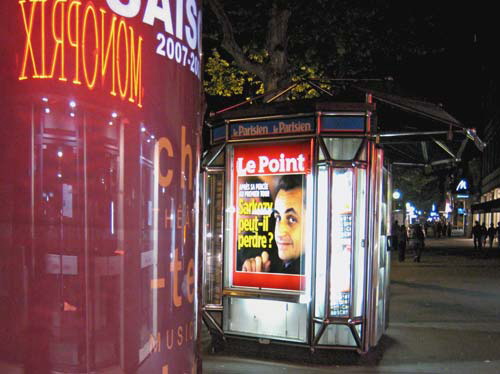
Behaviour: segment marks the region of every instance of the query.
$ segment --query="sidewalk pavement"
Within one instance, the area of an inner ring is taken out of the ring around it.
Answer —
[[[374,351],[351,362],[346,361],[341,354],[332,351],[329,365],[300,362],[291,352],[289,360],[269,360],[258,356],[242,358],[222,352],[214,354],[206,352],[204,356],[204,373],[406,373],[487,373],[500,373],[500,248],[488,249],[482,253],[474,251],[472,239],[459,237],[440,239],[428,238],[420,263],[412,262],[411,252],[404,263],[398,263],[396,252],[391,253],[391,292],[389,328]]]

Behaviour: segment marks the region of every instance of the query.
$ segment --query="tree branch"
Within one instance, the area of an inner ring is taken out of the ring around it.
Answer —
[[[234,35],[232,25],[222,5],[219,0],[207,0],[207,1],[218,20],[221,26],[223,38],[221,45],[227,52],[231,54],[235,61],[241,68],[250,72],[258,76],[263,82],[265,79],[265,70],[263,66],[248,59],[236,41]]]

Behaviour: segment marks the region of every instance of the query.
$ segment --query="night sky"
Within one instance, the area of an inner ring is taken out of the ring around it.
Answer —
[[[428,36],[427,42],[429,46],[441,48],[440,52],[432,55],[409,58],[394,68],[394,78],[403,86],[414,91],[433,102],[442,104],[445,109],[468,127],[476,127],[479,131],[495,110],[498,97],[499,67],[498,49],[500,37],[500,29],[498,25],[498,12],[490,6],[486,6],[479,2],[436,2],[431,6],[438,7],[434,14],[438,20],[438,33]],[[421,2],[420,5],[426,6],[426,2]]]

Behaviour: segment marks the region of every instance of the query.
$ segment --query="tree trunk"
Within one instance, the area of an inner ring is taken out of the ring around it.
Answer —
[[[207,0],[212,10],[216,16],[221,26],[223,36],[222,45],[225,50],[232,56],[239,67],[256,75],[263,82],[265,91],[268,95],[265,100],[276,95],[277,90],[287,88],[291,82],[289,71],[288,53],[287,49],[288,45],[288,39],[287,35],[289,19],[291,15],[291,11],[286,5],[278,6],[277,1],[273,1],[268,24],[267,35],[264,49],[267,51],[268,59],[262,64],[252,61],[246,56],[241,48],[236,41],[231,23],[222,5],[219,0]]]
[[[288,51],[288,39],[287,35],[288,27],[288,22],[292,12],[287,8],[279,8],[276,2],[273,2],[270,18],[268,25],[268,29],[266,41],[266,49],[268,53],[269,59],[265,67],[265,75],[262,79],[264,84],[265,92],[273,96],[275,90],[287,88],[291,81],[289,74]]]

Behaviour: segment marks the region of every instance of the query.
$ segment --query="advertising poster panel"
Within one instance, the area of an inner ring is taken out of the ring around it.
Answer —
[[[301,291],[305,286],[305,254],[307,246],[305,238],[309,224],[306,219],[306,195],[307,189],[306,180],[311,168],[311,141],[303,142],[238,146],[234,147],[234,160],[235,182],[234,191],[236,212],[235,217],[233,279],[233,286],[240,286]]]
[[[0,3],[0,79],[2,122],[0,129],[0,201],[3,211],[0,220],[0,293],[0,355],[0,364],[7,362],[30,373],[68,372],[192,373],[201,368],[196,351],[195,218],[198,164],[202,114],[201,89],[201,0],[5,0]]]

